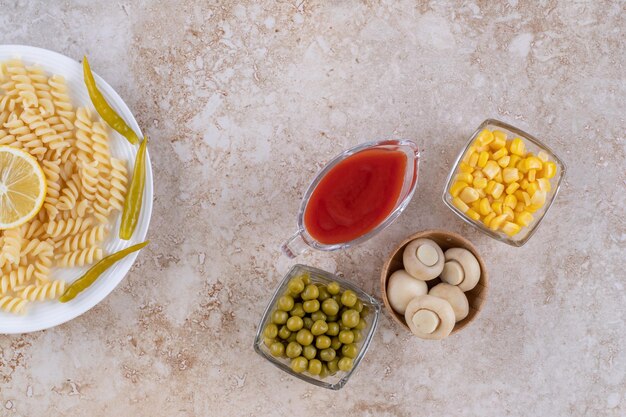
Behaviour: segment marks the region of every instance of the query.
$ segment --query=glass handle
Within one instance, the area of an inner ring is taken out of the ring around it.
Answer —
[[[307,243],[304,239],[302,235],[302,230],[297,232],[281,246],[282,252],[291,259],[296,257],[306,251],[309,247]]]

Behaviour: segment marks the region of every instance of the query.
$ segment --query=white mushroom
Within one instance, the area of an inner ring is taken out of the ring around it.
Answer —
[[[450,248],[445,253],[445,265],[441,274],[442,281],[452,285],[456,285],[464,292],[473,289],[477,284],[481,275],[481,268],[475,256],[468,250],[461,248]]]
[[[455,314],[451,305],[445,300],[441,298],[429,295],[422,295],[412,299],[407,306],[405,313],[405,318],[406,322],[413,334],[423,339],[440,340],[448,336],[453,329],[455,324]]]
[[[403,253],[403,263],[406,271],[415,278],[423,281],[427,281],[436,278],[442,271],[444,266],[445,260],[443,252],[439,246],[433,240],[421,238],[411,241],[406,247]]]
[[[464,292],[457,286],[445,283],[441,283],[430,289],[429,294],[430,295],[441,298],[449,302],[455,314],[455,321],[458,322],[464,319],[469,314],[469,302]]]
[[[414,278],[404,270],[398,270],[391,275],[387,283],[387,297],[393,310],[400,314],[404,315],[407,305],[411,299],[417,296],[427,294],[428,290],[427,284],[423,281],[418,280]]]

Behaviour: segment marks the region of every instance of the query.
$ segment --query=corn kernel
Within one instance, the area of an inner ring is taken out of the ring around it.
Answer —
[[[475,211],[473,209],[469,209],[465,214],[470,218],[476,221],[480,219],[480,215]]]
[[[530,213],[534,213],[541,208],[540,206],[536,206],[531,204],[532,205],[528,205],[525,207],[525,211],[528,211]]]
[[[502,224],[506,221],[507,217],[506,213],[501,215],[497,216],[490,222],[489,227],[492,230],[498,230]]]
[[[473,182],[473,187],[479,189],[483,189],[487,186],[488,180],[485,178],[475,178]]]
[[[479,155],[478,161],[477,163],[478,167],[483,168],[486,164],[489,159],[490,154],[486,151],[482,151]]]
[[[518,176],[519,172],[518,172],[517,168],[504,168],[503,171],[503,179],[506,184],[510,183],[518,180]]]
[[[491,180],[489,181],[488,181],[487,185],[485,189],[485,190],[488,194],[492,194],[494,188],[496,184],[496,182],[492,180]]]
[[[548,179],[549,179],[553,178],[556,174],[556,164],[553,162],[544,162],[543,165],[543,173],[542,177]]]
[[[488,161],[482,171],[489,179],[493,179],[500,171],[500,167],[498,165],[495,161]]]
[[[500,215],[503,213],[503,203],[500,201],[494,201],[491,206],[493,211],[497,214]]]
[[[517,204],[517,198],[513,195],[507,195],[504,200],[504,205],[510,207],[512,210]]]
[[[518,170],[522,173],[524,173],[524,174],[528,172],[527,160],[525,159],[521,159],[517,165]]]
[[[519,183],[515,182],[513,182],[507,186],[505,190],[506,194],[511,194],[515,193],[518,188],[520,187]]]
[[[498,150],[502,148],[506,145],[506,133],[498,130],[494,130],[496,131],[493,131],[494,140],[489,145],[492,150]]]
[[[487,195],[484,189],[479,189],[481,188],[475,190],[477,191],[480,198],[483,198],[487,196]]]
[[[474,178],[485,178],[485,176],[483,172],[479,170],[476,170],[473,174]]]
[[[495,181],[499,183],[503,183],[503,179],[502,172],[501,170],[494,178]]]
[[[513,236],[518,233],[521,229],[520,225],[519,225],[515,223],[506,221],[502,227],[502,231],[508,235],[509,236]]]
[[[519,138],[515,138],[511,143],[509,149],[511,153],[520,156],[524,156],[525,150],[525,143]]]
[[[494,136],[492,132],[488,129],[484,129],[477,135],[476,139],[476,143],[478,143],[480,147],[481,146],[487,145],[493,141],[494,140]]]
[[[514,219],[514,212],[512,208],[507,206],[504,206],[503,209],[503,215],[505,215],[507,216],[507,220],[513,221]]]
[[[542,207],[546,200],[546,192],[537,190],[532,196],[531,199],[531,206],[533,206]]]
[[[526,179],[522,179],[520,183],[520,186],[522,190],[526,190],[527,189],[529,185],[529,181]]]
[[[462,201],[459,197],[456,197],[452,199],[452,204],[463,213],[467,212],[468,209],[469,211],[469,206]]]
[[[489,223],[496,217],[496,213],[495,212],[491,212],[483,219],[483,223],[487,226],[489,226]]]
[[[464,173],[463,172],[456,174],[455,179],[457,181],[466,182],[464,183],[470,184],[473,182],[473,178],[472,174],[468,173]]]
[[[463,189],[459,195],[459,197],[462,201],[466,203],[470,203],[475,201],[478,200],[479,196],[477,190],[471,187],[467,187]]]
[[[529,193],[525,192],[522,192],[522,195],[524,203],[527,206],[531,204],[531,199]]]
[[[521,200],[522,202],[524,201],[523,192],[522,190],[518,189],[512,194],[515,195],[519,203]]]
[[[469,146],[463,157],[462,162],[466,162],[465,163],[469,162],[469,158],[476,152],[476,148],[474,145],[470,145],[472,146]]]
[[[547,193],[550,192],[551,188],[551,185],[549,180],[545,178],[540,178],[536,180],[536,181],[538,185],[538,189]]]
[[[506,148],[504,147],[501,148],[492,154],[492,158],[495,160],[499,160],[503,157],[508,155],[508,152]]]
[[[518,202],[514,210],[516,213],[520,213],[520,212],[524,211],[525,207],[526,207],[524,203],[522,201],[518,201]]]
[[[535,181],[536,177],[536,171],[535,169],[531,169],[528,171],[527,178],[528,176],[528,181],[533,182]]]
[[[510,159],[510,156],[506,155],[501,158],[497,160],[498,165],[503,168],[507,167],[509,163]]]
[[[487,215],[492,212],[492,209],[490,204],[488,198],[484,198],[480,200],[479,206],[479,210],[478,210],[481,215]]]
[[[475,210],[473,211],[477,212],[479,211],[480,202],[480,199],[473,202],[474,203],[469,204],[471,210]]]
[[[459,164],[459,168],[461,172],[465,173],[469,173],[471,174],[474,170],[468,163],[462,162]]]
[[[472,167],[476,167],[478,161],[479,155],[476,153],[474,153],[470,158],[468,164]]]
[[[531,197],[535,194],[534,193],[538,190],[538,185],[536,182],[532,182],[531,184],[530,182],[526,190]]]
[[[529,170],[531,169],[535,169],[535,170],[543,168],[542,167],[542,163],[540,159],[534,156],[532,156],[526,158],[526,165]]]
[[[545,162],[547,162],[549,159],[549,155],[544,151],[539,151],[537,155],[540,161]]]
[[[523,212],[517,214],[515,218],[515,222],[519,225],[524,227],[529,225],[533,220],[534,219],[531,213],[527,211],[521,211]]]
[[[497,199],[501,196],[504,191],[504,185],[500,183],[496,183],[494,186],[492,191],[491,194],[495,199]]]
[[[508,167],[512,168],[516,168],[521,159],[518,155],[511,155],[510,158]]]
[[[453,197],[457,197],[463,189],[469,186],[468,183],[462,182],[463,181],[458,181],[451,185],[449,192]]]

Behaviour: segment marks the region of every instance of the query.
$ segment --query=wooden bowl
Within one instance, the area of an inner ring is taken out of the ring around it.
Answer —
[[[381,286],[382,298],[385,306],[393,318],[397,322],[410,331],[403,315],[396,313],[392,308],[389,302],[386,289],[388,280],[392,273],[403,268],[403,253],[406,246],[412,241],[419,238],[425,238],[430,239],[438,244],[444,252],[450,248],[457,247],[467,249],[475,256],[479,263],[481,270],[481,276],[477,285],[471,290],[465,293],[469,302],[469,313],[467,317],[455,324],[451,334],[458,332],[471,323],[478,315],[485,303],[488,291],[488,275],[487,270],[482,258],[473,244],[461,236],[455,233],[442,230],[428,230],[413,234],[400,243],[391,253],[384,265],[381,274]],[[442,281],[438,278],[426,282],[429,289]]]

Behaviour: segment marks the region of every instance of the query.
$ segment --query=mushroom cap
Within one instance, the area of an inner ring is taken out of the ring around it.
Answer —
[[[440,283],[430,289],[429,294],[430,295],[444,299],[450,303],[455,315],[455,321],[458,322],[464,319],[469,313],[469,302],[464,292],[457,286],[444,283]]]
[[[413,334],[423,339],[440,340],[448,336],[454,328],[455,322],[455,314],[453,309],[449,302],[441,298],[429,295],[422,295],[412,299],[407,306],[405,313],[405,318],[406,322]],[[429,313],[434,313],[438,321],[432,317],[434,315]],[[434,328],[432,332],[427,331]]]
[[[439,245],[430,239],[420,238],[412,241],[405,247],[403,254],[403,262],[405,270],[413,277],[422,281],[427,281],[436,278],[442,272],[445,261],[445,256]]]
[[[389,303],[395,312],[403,315],[410,300],[417,296],[427,294],[428,290],[427,284],[423,281],[417,280],[404,270],[398,270],[391,275],[387,283],[387,296]]]
[[[480,265],[476,258],[469,250],[462,248],[450,248],[445,253],[445,258],[446,262],[455,261],[459,264],[463,270],[463,280],[457,285],[464,292],[473,289],[477,284],[481,275],[481,270]],[[447,272],[444,277],[442,274],[442,280],[447,282],[449,276]],[[448,283],[452,284],[453,281]]]

